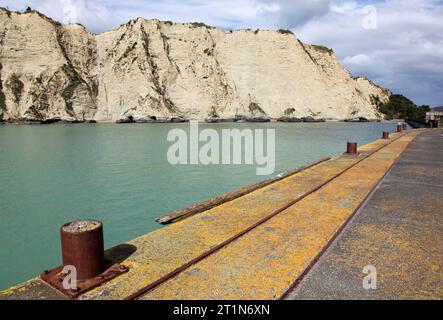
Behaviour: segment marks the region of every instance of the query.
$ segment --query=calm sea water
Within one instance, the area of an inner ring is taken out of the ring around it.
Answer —
[[[270,177],[256,176],[256,166],[206,166],[202,165],[172,166],[167,161],[167,151],[170,145],[166,138],[169,131],[174,128],[188,129],[188,124],[102,125],[66,125],[32,126],[0,125],[0,290],[35,276],[43,270],[60,265],[59,226],[74,219],[89,218],[98,219],[104,222],[106,247],[116,245],[159,228],[154,220],[158,216],[202,200],[209,198]],[[325,156],[342,154],[347,140],[355,140],[361,145],[380,138],[382,131],[395,130],[395,123],[283,123],[249,124],[200,124],[201,129],[209,127],[219,130],[227,128],[276,128],[276,175]]]

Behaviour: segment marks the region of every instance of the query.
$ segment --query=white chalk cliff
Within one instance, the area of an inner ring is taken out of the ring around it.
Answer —
[[[375,100],[388,101],[390,92],[363,78],[355,78],[341,66],[333,52],[325,47],[303,44],[293,34],[282,31],[222,30],[196,23],[180,24],[155,20],[136,19],[114,30],[95,35],[89,32],[81,25],[62,25],[37,12],[17,13],[0,8],[0,121],[61,119],[69,121],[116,121],[121,119],[146,120],[224,118],[222,119],[264,117],[277,118],[287,115],[295,117],[311,116],[315,118],[340,119],[363,117],[370,119],[381,119]]]

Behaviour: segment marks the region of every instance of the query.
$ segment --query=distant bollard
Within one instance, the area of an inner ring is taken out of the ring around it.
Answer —
[[[398,133],[402,132],[402,126],[403,125],[399,124],[397,126],[397,131]]]
[[[84,220],[82,221],[76,221],[68,223],[62,226],[60,230],[63,262],[63,266],[73,266],[76,268],[78,280],[83,280],[90,279],[97,276],[105,270],[103,231],[103,226],[100,221],[88,220]]]
[[[347,145],[347,154],[352,155],[356,155],[357,153],[357,143],[355,142],[348,142]]]
[[[383,139],[389,139],[389,132],[385,132],[387,131],[383,132],[383,137],[382,135]]]
[[[402,126],[403,131],[406,131],[407,129],[407,124],[405,123],[403,123]]]

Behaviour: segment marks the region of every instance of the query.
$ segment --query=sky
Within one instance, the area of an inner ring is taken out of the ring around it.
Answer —
[[[443,106],[443,0],[255,0],[61,0],[0,0],[0,6],[15,10],[22,11],[29,6],[63,23],[82,23],[91,31],[96,33],[115,28],[137,17],[152,18],[177,22],[203,22],[210,25],[226,29],[290,29],[302,42],[324,45],[333,49],[341,62],[354,76],[364,76],[396,93],[403,94],[419,105]]]

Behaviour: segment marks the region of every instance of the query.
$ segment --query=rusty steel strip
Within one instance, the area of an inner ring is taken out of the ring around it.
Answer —
[[[405,135],[405,132],[388,143],[365,155],[363,157],[347,168],[343,170],[321,184],[286,204],[244,230],[223,242],[215,246],[169,273],[165,275],[148,285],[125,298],[122,300],[134,300],[146,294],[165,282],[169,280],[200,261],[217,252],[228,245],[274,217],[310,195],[345,173],[363,161],[399,139]],[[364,201],[359,205],[361,206]]]
[[[209,200],[204,201],[170,213],[166,215],[156,218],[156,222],[164,225],[177,222],[199,213],[202,213],[215,207],[243,196],[257,190],[279,181],[324,162],[331,160],[331,157],[326,157],[319,160],[285,173],[273,178],[244,187]]]

